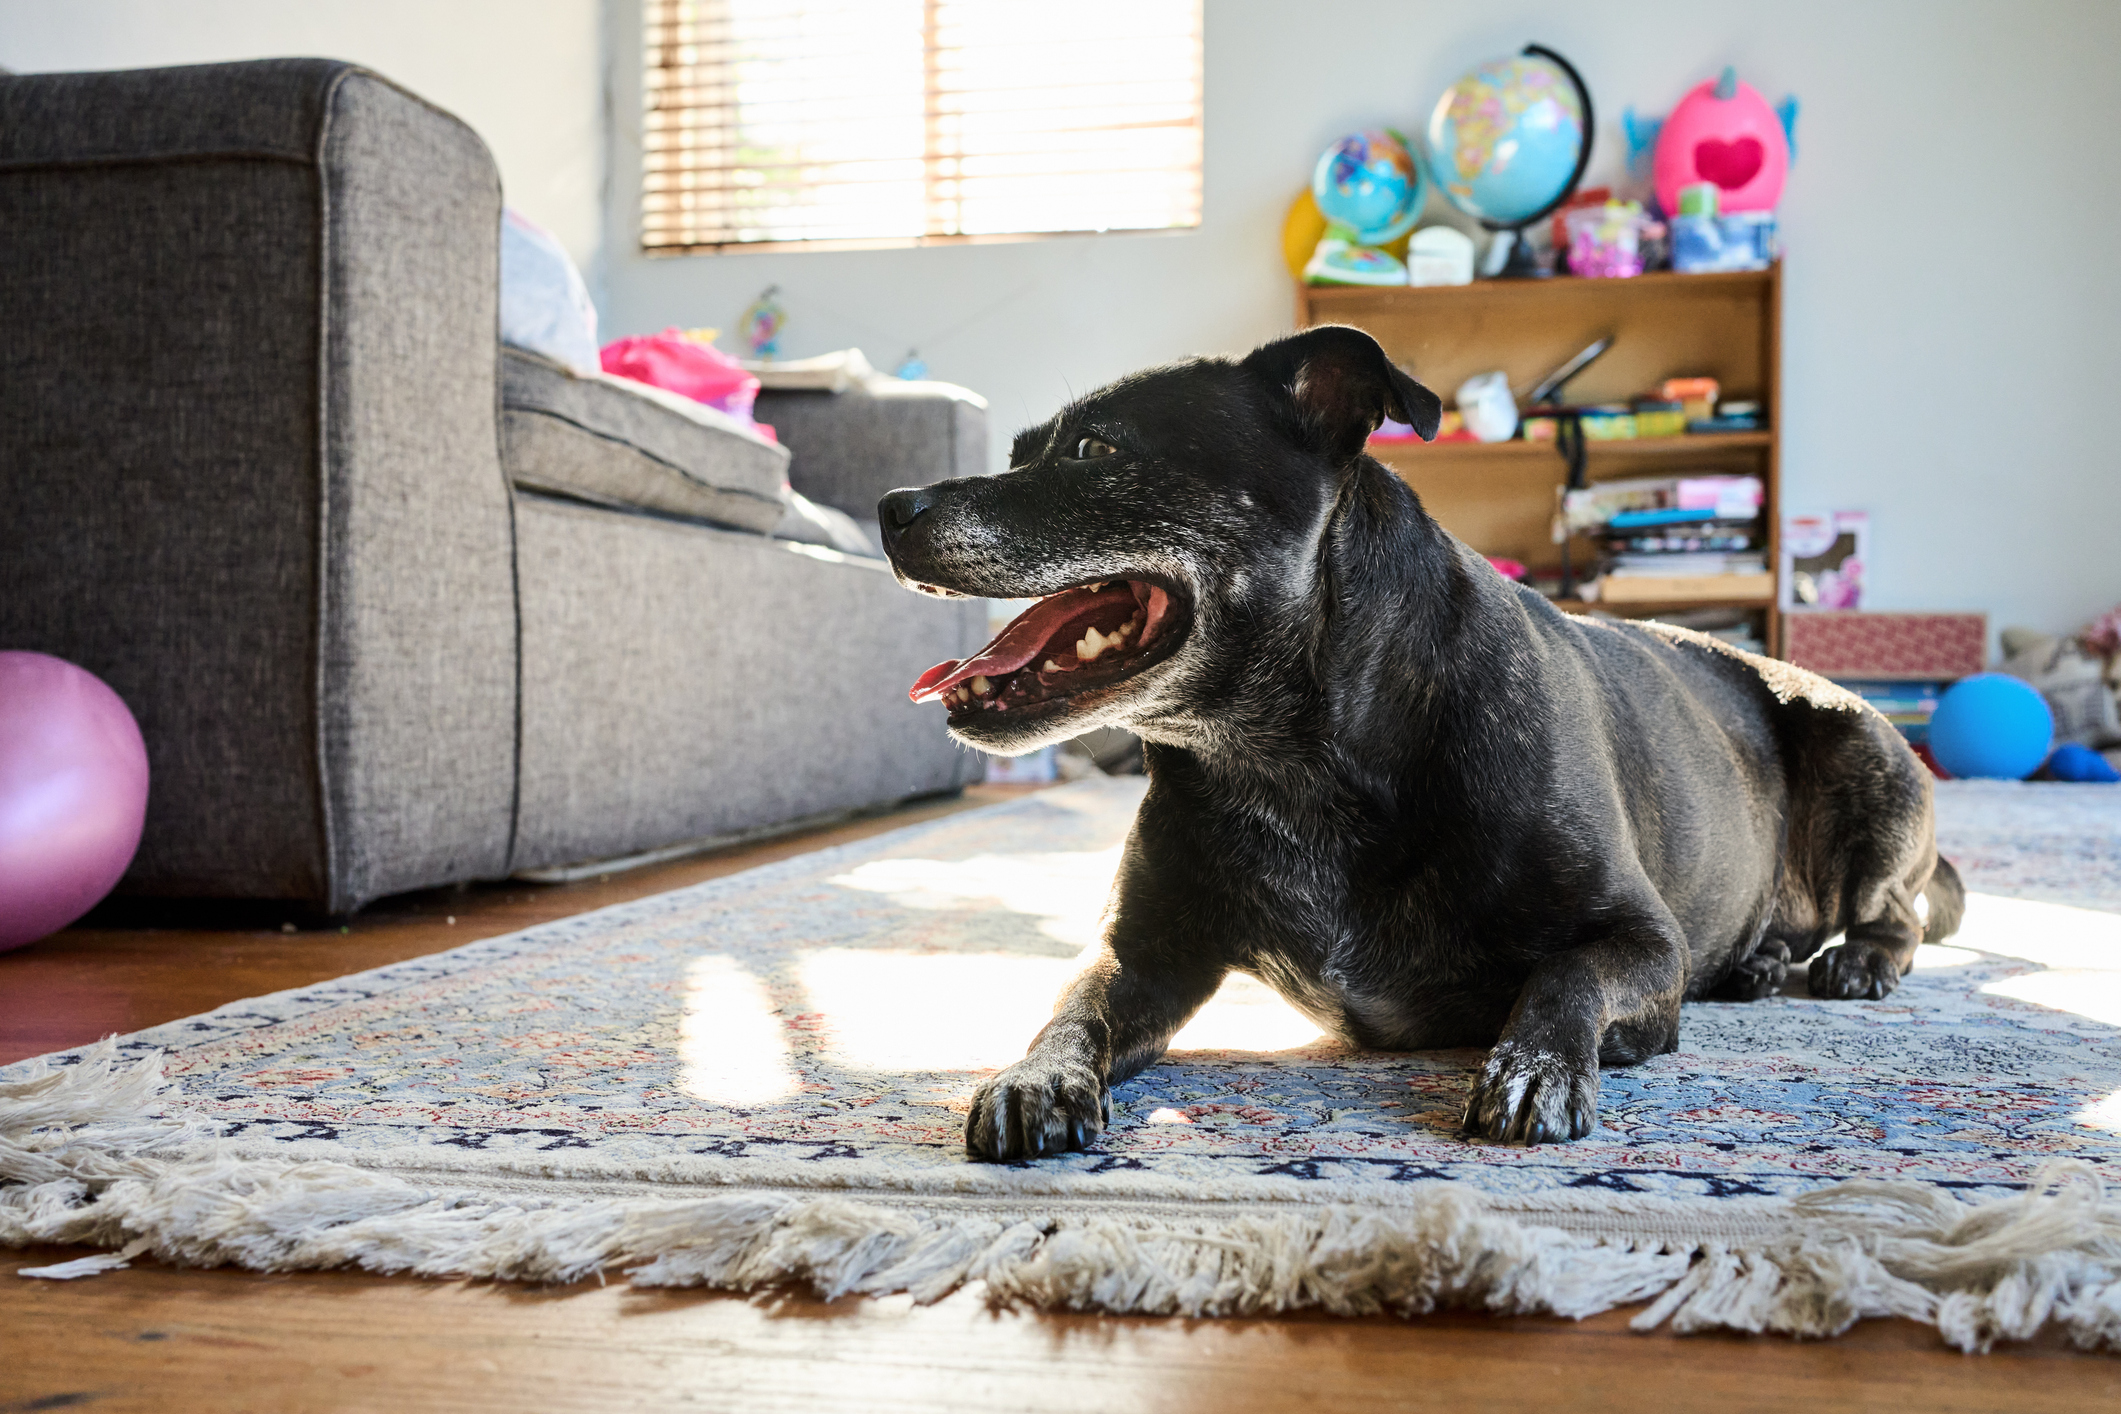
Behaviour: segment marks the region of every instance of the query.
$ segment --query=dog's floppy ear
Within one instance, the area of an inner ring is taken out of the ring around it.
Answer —
[[[1410,425],[1423,440],[1433,440],[1440,426],[1441,404],[1436,394],[1393,366],[1376,340],[1359,328],[1326,324],[1260,346],[1243,360],[1241,366],[1292,400],[1303,421],[1317,433],[1336,460],[1344,461],[1357,455],[1385,416]]]

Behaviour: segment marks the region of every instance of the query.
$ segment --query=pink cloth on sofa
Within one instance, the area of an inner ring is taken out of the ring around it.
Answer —
[[[674,327],[652,336],[629,336],[603,346],[600,357],[604,372],[662,388],[710,406],[754,427],[769,440],[777,440],[771,426],[757,423],[752,413],[761,380],[714,346],[688,338]]]

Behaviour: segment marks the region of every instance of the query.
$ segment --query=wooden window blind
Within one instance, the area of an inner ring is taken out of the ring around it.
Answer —
[[[763,243],[908,244],[1057,233],[1197,226],[1201,209],[1202,25],[1198,0],[645,0],[644,249],[671,252]]]

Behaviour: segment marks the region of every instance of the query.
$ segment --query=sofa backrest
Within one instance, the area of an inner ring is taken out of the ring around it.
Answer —
[[[496,405],[499,179],[486,147],[464,124],[364,69],[330,60],[293,60],[156,70],[0,77],[0,616],[0,647],[48,651],[102,675],[135,710],[150,750],[148,829],[125,886],[130,891],[287,897],[342,911],[384,892],[506,871],[515,779],[516,660],[510,499],[498,456]]]

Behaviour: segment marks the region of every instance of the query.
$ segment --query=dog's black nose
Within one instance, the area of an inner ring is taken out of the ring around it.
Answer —
[[[935,500],[927,488],[908,488],[891,491],[880,500],[878,511],[880,524],[888,541],[901,534],[932,507]]]

